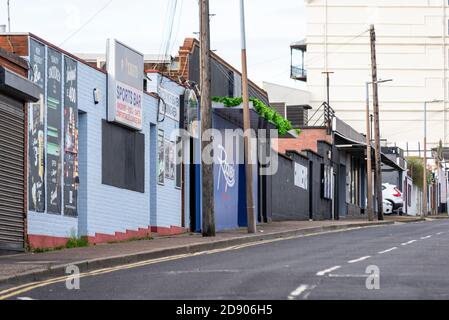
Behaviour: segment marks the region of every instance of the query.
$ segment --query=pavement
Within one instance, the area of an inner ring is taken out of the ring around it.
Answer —
[[[203,238],[197,234],[187,234],[178,236],[158,238],[152,240],[138,241],[100,245],[83,248],[79,248],[43,253],[30,253],[7,256],[0,256],[0,289],[10,286],[43,280],[66,275],[67,266],[74,265],[78,266],[81,272],[85,272],[135,263],[143,261],[185,254],[191,254],[208,250],[221,249],[245,244],[295,236],[301,236],[318,233],[389,224],[395,223],[393,218],[388,221],[371,223],[361,220],[341,221],[299,222],[295,221],[285,222],[275,222],[259,226],[258,234],[250,235],[243,229],[218,233],[216,238]],[[408,222],[418,221],[417,219],[409,218]]]
[[[449,220],[389,224],[379,227],[350,229],[344,232],[331,232],[308,236],[269,240],[218,250],[210,250],[205,252],[149,261],[83,274],[77,289],[68,291],[66,278],[47,281],[0,291],[0,299],[23,300],[88,300],[92,299],[109,300],[158,300],[162,299],[175,300],[339,300],[390,300],[449,299],[449,279],[447,273],[449,242]]]

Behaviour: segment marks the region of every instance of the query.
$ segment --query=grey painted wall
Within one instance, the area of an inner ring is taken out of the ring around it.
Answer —
[[[296,186],[294,182],[295,172],[295,162],[306,167],[309,165],[309,160],[296,154],[290,154],[290,158],[279,155],[279,168],[277,174],[271,177],[272,182],[271,187],[271,199],[272,219],[273,221],[294,220],[309,220],[309,192]]]

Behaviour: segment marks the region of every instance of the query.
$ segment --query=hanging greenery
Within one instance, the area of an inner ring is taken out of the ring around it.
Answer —
[[[270,107],[266,105],[258,99],[254,98],[250,98],[250,101],[253,103],[254,109],[261,117],[265,119],[269,122],[275,125],[278,130],[280,135],[286,135],[289,131],[293,130],[291,122],[286,119]],[[219,103],[221,103],[226,107],[235,107],[240,106],[243,102],[243,98],[218,97],[213,97],[212,101]],[[301,132],[301,129],[295,129],[298,136]]]

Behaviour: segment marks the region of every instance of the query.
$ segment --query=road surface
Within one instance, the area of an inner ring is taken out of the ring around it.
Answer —
[[[134,300],[151,299],[190,299],[197,300],[214,299],[297,300],[348,299],[449,299],[449,220],[367,228],[278,241],[271,241],[263,244],[246,246],[164,261],[153,261],[139,267],[125,266],[106,273],[81,277],[79,290],[68,290],[65,282],[44,284],[40,287],[9,291],[9,299],[38,300],[130,299]]]

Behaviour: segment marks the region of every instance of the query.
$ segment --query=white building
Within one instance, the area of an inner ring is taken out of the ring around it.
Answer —
[[[423,117],[424,101],[438,99],[447,102],[428,104],[428,140],[432,147],[438,143],[440,139],[448,145],[447,107],[449,84],[448,74],[449,54],[449,31],[448,27],[449,7],[447,0],[305,0],[306,8],[306,41],[293,44],[292,77],[298,79],[307,81],[307,87],[311,95],[311,106],[317,109],[326,98],[326,84],[325,71],[333,72],[330,83],[330,102],[339,117],[360,132],[366,132],[365,115],[365,83],[371,80],[371,66],[369,28],[370,24],[375,24],[377,36],[378,79],[394,79],[391,83],[381,84],[379,91],[381,115],[381,134],[383,139],[394,142],[405,150],[409,149],[411,153],[419,148],[423,149]]]

